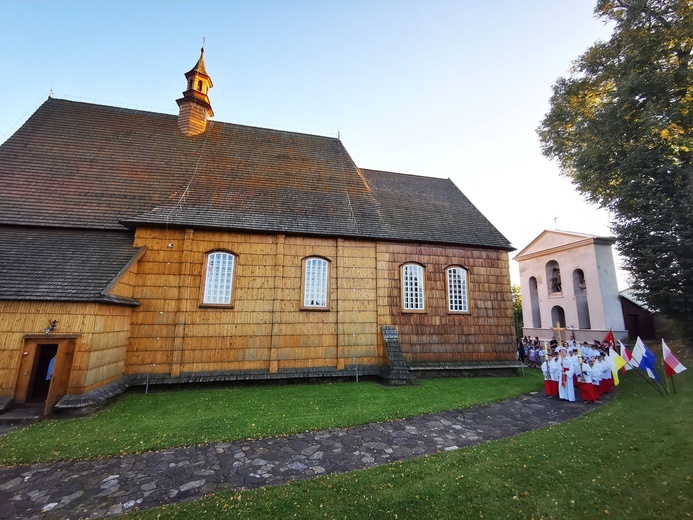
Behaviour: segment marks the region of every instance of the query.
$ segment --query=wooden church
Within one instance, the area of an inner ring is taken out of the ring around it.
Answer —
[[[339,139],[209,121],[213,114],[208,94],[213,82],[205,69],[204,52],[189,73],[177,116],[49,98],[0,149],[0,410],[14,403],[45,402],[45,410],[89,406],[137,384],[340,377],[377,376],[393,380],[444,370],[509,371],[516,365],[508,256],[513,247],[449,180],[357,168]]]

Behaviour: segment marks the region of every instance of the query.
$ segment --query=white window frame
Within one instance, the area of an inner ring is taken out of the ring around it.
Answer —
[[[448,312],[453,313],[469,313],[469,277],[468,270],[459,266],[451,266],[446,269],[446,284],[447,290]]]
[[[217,305],[230,306],[232,302],[233,283],[236,264],[236,255],[226,251],[213,251],[206,254],[206,263],[205,280],[202,305]]]
[[[402,298],[402,309],[406,312],[420,312],[425,311],[425,269],[422,265],[414,263],[408,263],[401,266]]]
[[[303,260],[302,303],[301,308],[313,310],[329,310],[330,263],[327,259],[319,257],[308,257]]]

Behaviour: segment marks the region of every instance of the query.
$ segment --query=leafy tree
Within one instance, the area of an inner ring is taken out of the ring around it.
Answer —
[[[610,41],[596,43],[575,62],[570,76],[558,79],[554,86],[549,110],[538,129],[544,155],[558,160],[562,171],[588,200],[608,209],[613,217],[611,227],[635,288],[646,302],[682,324],[688,333],[693,333],[693,86],[693,0],[598,0],[595,16],[615,24]]]
[[[519,285],[513,284],[511,288],[513,307],[514,322],[516,333],[516,337],[519,341],[523,336],[523,323],[522,304],[521,289]]]

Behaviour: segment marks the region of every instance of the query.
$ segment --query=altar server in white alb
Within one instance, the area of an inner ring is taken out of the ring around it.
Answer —
[[[559,364],[561,368],[561,380],[559,384],[559,396],[561,400],[575,401],[574,383],[573,382],[574,369],[573,362],[567,354],[567,350],[563,347],[560,351]]]
[[[599,398],[598,387],[592,384],[592,375],[594,360],[592,359],[588,362],[583,362],[581,367],[582,375],[582,381],[579,385],[580,393],[583,401],[593,403]]]
[[[590,358],[591,375],[592,381],[596,395],[599,396],[602,394],[600,383],[602,378],[602,373],[601,366],[597,358],[595,357]]]
[[[577,349],[570,349],[568,359],[572,362],[573,366],[573,374],[574,372],[573,379],[574,385],[578,385],[577,384],[580,378],[581,372],[581,367],[578,354],[577,353]]]
[[[555,391],[555,396],[559,396],[559,389],[561,378],[561,365],[559,357],[558,352],[554,352],[551,356],[551,360],[549,363],[549,369],[552,382],[553,380]]]
[[[558,396],[558,382],[553,380],[551,368],[554,364],[553,360],[550,356],[541,364],[541,369],[544,376],[544,386],[547,397],[553,397]]]
[[[599,375],[600,379],[599,384],[600,390],[600,394],[608,393],[611,389],[613,385],[611,382],[612,380],[611,366],[609,362],[607,362],[604,353],[600,353],[595,363],[595,367],[599,370],[600,374]]]

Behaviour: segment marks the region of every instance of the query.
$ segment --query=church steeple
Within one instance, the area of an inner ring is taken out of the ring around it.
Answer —
[[[211,106],[208,96],[208,90],[213,87],[211,79],[207,73],[204,62],[204,46],[201,50],[201,55],[195,66],[185,74],[187,81],[187,88],[183,93],[183,97],[176,100],[179,107],[178,127],[184,135],[189,136],[197,135],[205,131],[207,120],[214,115]]]

